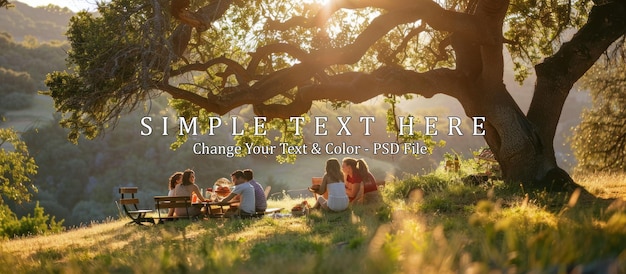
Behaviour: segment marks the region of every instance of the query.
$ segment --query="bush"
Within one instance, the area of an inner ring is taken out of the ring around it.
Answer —
[[[0,205],[0,232],[0,237],[6,238],[7,237],[11,238],[14,237],[29,235],[45,234],[63,231],[64,227],[62,226],[63,220],[57,222],[54,217],[50,217],[50,215],[44,213],[44,208],[40,207],[38,202],[34,208],[33,217],[29,214],[19,219],[6,205]]]

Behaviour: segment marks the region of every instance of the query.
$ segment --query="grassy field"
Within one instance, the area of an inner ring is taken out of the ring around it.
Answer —
[[[573,197],[539,192],[524,193],[517,188],[498,182],[476,186],[468,186],[449,174],[436,173],[419,177],[409,177],[388,184],[382,192],[382,200],[364,205],[356,205],[341,213],[313,211],[309,216],[236,220],[211,219],[192,222],[181,221],[155,226],[125,225],[126,219],[116,220],[67,231],[59,234],[0,241],[0,265],[9,266],[0,268],[1,273],[274,273],[525,273],[564,273],[569,268],[586,269],[598,274],[610,268],[624,274],[626,258],[626,206],[623,199],[626,176],[613,175],[579,178],[589,191],[606,199],[598,199],[588,196]],[[290,208],[303,200],[270,200],[270,207]]]

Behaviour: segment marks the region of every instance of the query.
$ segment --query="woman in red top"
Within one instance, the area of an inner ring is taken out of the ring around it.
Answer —
[[[357,196],[362,182],[362,178],[359,175],[357,171],[357,160],[353,158],[347,157],[342,160],[342,172],[344,173],[346,188],[346,193],[348,197],[351,203]]]
[[[357,161],[357,172],[362,179],[363,184],[364,192],[365,193],[376,191],[377,191],[377,186],[376,181],[372,173],[369,172],[369,168],[366,162],[362,159],[361,159]]]

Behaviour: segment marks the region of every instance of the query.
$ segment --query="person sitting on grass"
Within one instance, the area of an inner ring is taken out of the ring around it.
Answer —
[[[362,179],[358,172],[357,167],[357,160],[353,158],[347,157],[342,160],[342,170],[344,177],[346,188],[346,193],[349,199],[349,202],[353,202],[359,194],[362,182]]]
[[[323,177],[322,182],[319,188],[309,188],[310,191],[320,194],[313,208],[317,209],[321,208],[337,212],[347,209],[349,203],[344,181],[344,177],[339,162],[336,158],[331,158],[326,161],[325,173]],[[328,189],[328,201],[322,196]]]
[[[235,183],[235,187],[229,195],[217,204],[222,205],[227,205],[235,196],[240,195],[240,204],[238,210],[230,210],[226,213],[226,217],[231,217],[237,215],[243,217],[247,217],[252,216],[255,212],[255,196],[254,187],[245,179],[243,171],[239,170],[235,170],[231,175],[232,181]]]
[[[250,169],[244,169],[243,172],[245,179],[254,187],[255,195],[255,211],[258,212],[264,212],[267,208],[267,203],[265,195],[265,193],[261,184],[254,180],[253,175],[253,171]]]
[[[182,183],[176,186],[174,190],[174,196],[192,196],[195,192],[200,202],[206,201],[201,192],[199,188],[195,183],[195,173],[192,169],[188,169],[183,172],[182,179]],[[174,213],[177,216],[187,216],[187,212],[189,212],[189,216],[197,216],[202,213],[200,208],[196,207],[191,207],[187,208],[181,207],[183,208],[175,208]]]
[[[368,166],[364,159],[359,159],[357,162],[357,172],[362,179],[362,183],[363,191],[357,194],[357,200],[361,199],[362,200],[376,201],[379,197],[381,195],[377,192],[378,188],[376,183],[376,179],[370,171]]]

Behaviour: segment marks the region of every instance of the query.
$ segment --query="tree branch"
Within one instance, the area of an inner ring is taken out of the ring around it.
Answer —
[[[233,0],[213,0],[207,5],[197,10],[195,13],[188,10],[190,0],[171,0],[170,9],[173,16],[185,24],[194,27],[200,32],[204,31],[210,27],[211,23],[222,17],[233,2]]]
[[[544,144],[552,144],[563,105],[573,85],[596,61],[608,48],[611,44],[626,33],[626,1],[613,1],[600,6],[594,6],[591,11],[587,22],[573,37],[570,41],[563,44],[557,53],[535,66],[537,77],[534,94],[527,116],[538,128]],[[544,151],[544,155],[554,155],[554,149],[552,145],[547,145],[548,151]]]
[[[359,103],[384,93],[400,95],[414,92],[430,98],[437,93],[444,93],[459,98],[464,90],[459,83],[465,82],[467,75],[450,70],[442,69],[421,73],[388,67],[382,68],[371,74],[356,72],[351,72],[327,77],[322,84],[311,84],[315,75],[330,65],[356,63],[372,45],[396,26],[424,19],[430,24],[445,30],[461,31],[464,37],[471,37],[473,33],[479,31],[477,18],[471,15],[445,10],[432,0],[404,1],[391,2],[379,0],[363,1],[355,1],[345,0],[325,9],[326,12],[336,10],[340,7],[354,8],[372,6],[388,9],[390,11],[377,17],[370,24],[351,44],[343,48],[327,49],[307,53],[301,49],[289,44],[280,43],[261,47],[251,54],[252,58],[246,67],[222,56],[201,64],[190,64],[172,72],[172,77],[193,71],[206,71],[209,67],[219,64],[227,65],[228,69],[219,75],[225,79],[230,75],[235,75],[239,83],[237,87],[227,87],[216,93],[211,92],[205,97],[167,85],[163,89],[176,98],[187,99],[211,112],[224,114],[234,108],[246,104],[253,104],[256,113],[271,117],[283,117],[302,114],[310,108],[312,102],[318,100],[350,101],[354,103]],[[276,52],[286,52],[302,63],[262,76],[254,74],[261,60]],[[297,95],[290,104],[285,105],[281,104],[265,105],[266,100],[298,87]],[[420,27],[411,32],[399,48],[405,47],[409,38],[418,34],[425,27]],[[477,8],[480,14],[481,5]],[[253,85],[248,84],[256,79]],[[494,7],[486,5],[487,9]],[[489,38],[489,44],[494,40]]]
[[[438,93],[441,93],[457,97],[464,93],[464,77],[455,71],[447,69],[437,69],[423,73],[419,73],[409,70],[405,70],[395,67],[383,67],[371,73],[355,72],[347,72],[339,75],[329,76],[328,83],[310,85],[299,87],[298,92],[292,103],[285,105],[274,104],[270,105],[258,104],[254,106],[256,114],[272,118],[286,118],[303,114],[309,110],[313,101],[327,100],[334,101],[348,101],[356,104],[361,103],[382,94],[402,95],[412,93],[418,94],[427,97],[431,97]]]
[[[412,29],[404,38],[399,46],[392,52],[391,57],[396,59],[396,55],[402,51],[405,51],[409,41],[414,37],[416,37],[424,31],[425,31],[426,27],[424,24]]]

